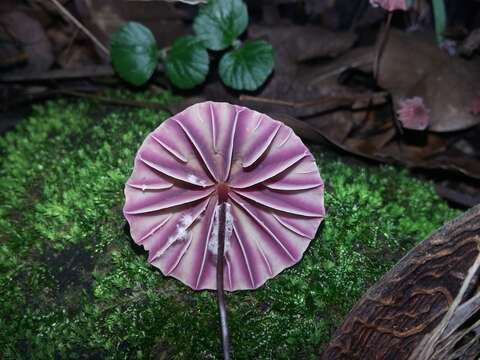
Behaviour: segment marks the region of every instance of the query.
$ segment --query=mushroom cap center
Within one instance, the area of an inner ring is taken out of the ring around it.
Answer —
[[[217,185],[217,193],[219,200],[220,203],[222,203],[226,201],[228,197],[229,187],[225,182],[219,182]]]

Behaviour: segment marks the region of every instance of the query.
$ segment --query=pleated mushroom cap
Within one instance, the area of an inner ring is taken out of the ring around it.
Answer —
[[[323,183],[312,155],[290,128],[267,116],[247,108],[226,103],[204,102],[192,106],[165,121],[147,137],[137,152],[133,171],[125,187],[124,215],[129,223],[133,240],[150,252],[147,260],[165,275],[175,277],[195,290],[216,288],[216,251],[218,231],[218,210],[220,202],[226,202],[226,228],[224,288],[230,291],[257,288],[286,268],[298,262],[314,236],[325,214],[323,199]]]

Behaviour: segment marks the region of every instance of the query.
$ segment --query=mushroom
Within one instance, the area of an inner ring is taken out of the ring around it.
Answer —
[[[298,262],[308,246],[324,216],[323,183],[312,154],[290,128],[268,116],[246,108],[225,103],[203,102],[192,106],[165,121],[145,139],[137,153],[132,174],[126,184],[124,214],[129,223],[133,240],[149,252],[148,261],[165,275],[174,277],[195,290],[216,288],[220,304],[223,300],[223,289],[231,291],[257,288],[286,268]],[[225,312],[220,305],[220,313]]]
[[[430,122],[429,111],[425,105],[421,97],[414,97],[399,101],[399,108],[397,114],[399,120],[404,128],[416,130],[424,130],[428,127]]]

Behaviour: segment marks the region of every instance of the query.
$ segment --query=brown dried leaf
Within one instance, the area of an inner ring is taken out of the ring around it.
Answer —
[[[437,46],[433,37],[426,34],[408,33],[392,30],[380,61],[378,80],[378,85],[391,92],[397,109],[400,101],[412,97],[421,97],[430,111],[431,124],[428,130],[438,132],[448,132],[466,129],[480,123],[480,117],[470,113],[471,104],[480,91],[480,61],[468,61],[458,58],[451,58]]]
[[[452,134],[439,134],[431,132],[408,132],[404,134],[399,133],[393,121],[386,121],[389,117],[380,111],[370,112],[357,112],[357,115],[348,110],[308,118],[306,121],[332,143],[346,151],[364,157],[382,162],[393,163],[399,163],[410,168],[437,169],[449,170],[462,173],[473,178],[480,179],[480,163],[476,155],[478,150],[464,139],[466,135]]]
[[[358,37],[352,32],[333,32],[318,26],[296,26],[292,25],[274,26],[250,25],[248,31],[250,37],[255,38],[266,38],[272,43],[275,50],[276,71],[283,73],[288,73],[294,71],[295,63],[321,58],[334,58],[344,53],[352,47]]]
[[[5,13],[0,16],[0,28],[1,38],[8,39],[20,49],[25,52],[27,59],[26,65],[17,71],[25,72],[35,72],[48,70],[53,63],[54,59],[51,44],[43,28],[38,21],[20,11],[14,11]]]
[[[156,38],[160,47],[170,46],[177,37],[186,34],[187,28],[182,19],[186,16],[183,12],[176,8],[174,3],[161,1],[89,0],[75,0],[75,4],[81,19],[88,29],[92,31],[99,39],[104,44],[109,44],[111,34],[115,32],[127,21],[134,21],[139,22],[146,26],[152,31]]]

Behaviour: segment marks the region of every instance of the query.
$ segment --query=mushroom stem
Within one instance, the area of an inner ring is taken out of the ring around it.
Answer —
[[[374,69],[373,71],[374,77],[377,81],[378,79],[380,62],[383,54],[388,37],[389,32],[391,27],[391,23],[393,15],[393,11],[389,11],[387,18],[387,20],[385,26],[381,32],[377,50],[374,62]]]
[[[217,292],[217,299],[220,318],[221,335],[224,359],[229,360],[230,358],[229,334],[227,316],[224,293],[224,249],[225,239],[226,217],[226,206],[225,202],[221,202],[219,212],[218,245],[216,270]]]

